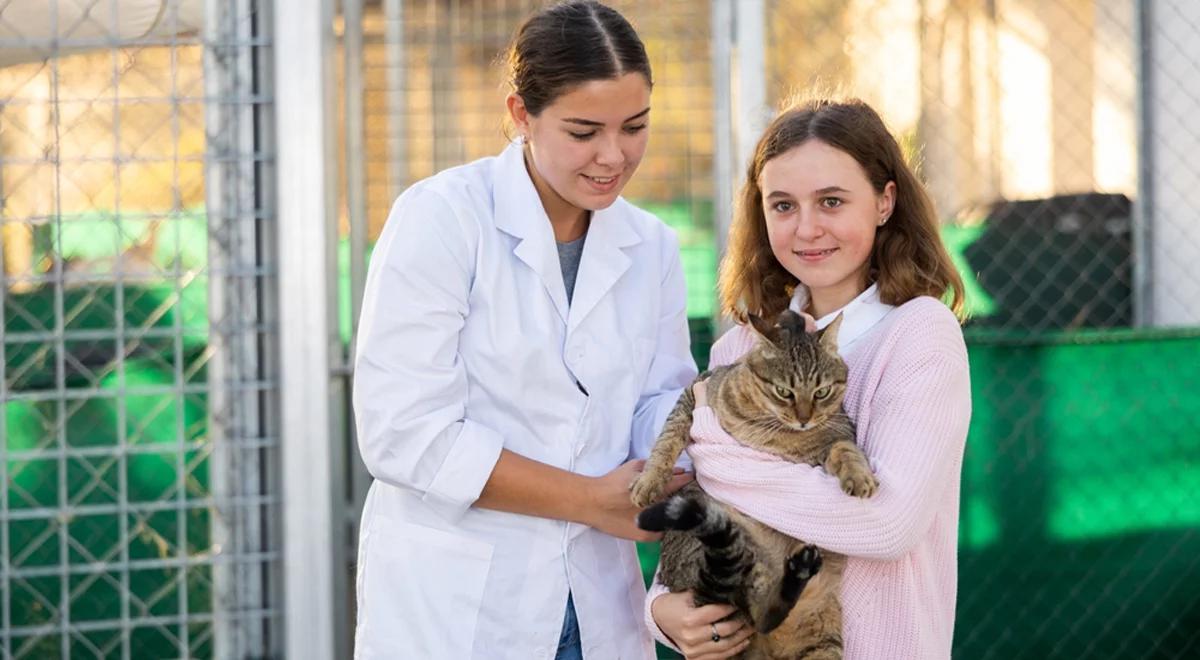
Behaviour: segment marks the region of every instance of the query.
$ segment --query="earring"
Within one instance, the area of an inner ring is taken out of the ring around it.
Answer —
[[[878,223],[878,226],[882,227],[889,220],[889,216],[886,215],[882,217]]]

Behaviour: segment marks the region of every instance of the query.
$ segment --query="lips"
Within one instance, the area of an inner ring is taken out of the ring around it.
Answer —
[[[619,174],[605,177],[601,177],[585,175],[581,175],[582,177],[593,190],[600,193],[604,193],[611,192],[616,186],[620,178]]]
[[[819,261],[829,257],[839,249],[835,247],[836,248],[798,250],[794,250],[793,254],[806,261]]]

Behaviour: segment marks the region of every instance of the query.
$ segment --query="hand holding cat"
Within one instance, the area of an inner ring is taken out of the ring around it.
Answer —
[[[692,591],[665,594],[655,599],[651,605],[653,618],[665,635],[671,639],[688,660],[719,660],[737,655],[747,647],[754,632],[740,617],[724,620],[737,612],[733,606],[719,604],[712,604],[699,607],[694,606]],[[714,631],[719,640],[713,641]]]
[[[621,538],[643,542],[658,540],[662,534],[644,531],[637,527],[635,518],[642,509],[633,505],[630,499],[630,485],[642,471],[645,464],[645,460],[633,460],[625,463],[603,476],[590,479],[587,498],[590,505],[582,522],[596,529]],[[676,469],[665,489],[665,494],[670,495],[691,481],[694,475]]]
[[[800,316],[805,320],[805,328],[808,333],[813,333],[817,331],[816,319],[811,315],[805,312],[799,312]]]

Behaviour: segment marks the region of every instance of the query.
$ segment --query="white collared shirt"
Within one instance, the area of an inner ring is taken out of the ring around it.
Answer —
[[[887,316],[896,307],[882,302],[879,297],[877,284],[873,283],[851,301],[839,309],[829,313],[816,320],[817,329],[822,329],[829,325],[839,314],[844,314],[843,320],[838,332],[838,352],[844,357],[858,340]],[[795,290],[788,309],[801,313],[808,304],[808,289],[800,284]]]

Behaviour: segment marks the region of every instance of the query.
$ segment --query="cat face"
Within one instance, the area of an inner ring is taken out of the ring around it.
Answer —
[[[842,319],[841,314],[825,329],[814,334],[806,333],[803,318],[788,309],[773,325],[752,316],[750,322],[762,339],[747,358],[747,365],[755,377],[754,392],[747,402],[758,407],[764,416],[770,416],[792,431],[807,431],[818,427],[831,415],[839,412],[844,396],[848,370],[837,351],[837,335]]]

